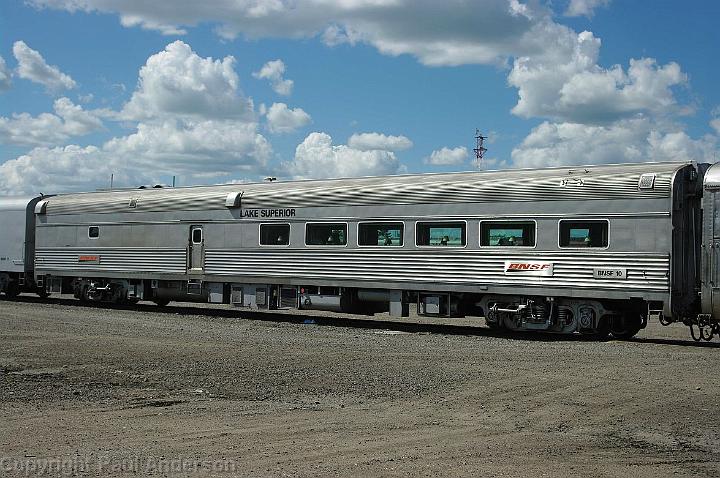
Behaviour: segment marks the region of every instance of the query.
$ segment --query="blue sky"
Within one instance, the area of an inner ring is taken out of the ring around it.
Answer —
[[[528,1],[512,0],[343,0],[239,0],[140,2],[113,0],[7,0],[0,11],[0,192],[5,194],[89,190],[106,186],[111,173],[119,186],[171,182],[174,174],[181,185],[254,180],[270,175],[286,179],[466,170],[476,169],[472,152],[475,127],[490,136],[485,169],[681,159],[714,162],[719,156],[720,94],[717,90],[720,2],[585,0]]]

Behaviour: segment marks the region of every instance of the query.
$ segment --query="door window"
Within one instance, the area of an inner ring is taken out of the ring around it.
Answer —
[[[195,244],[201,244],[203,241],[203,232],[202,228],[196,228],[192,230],[192,243]]]

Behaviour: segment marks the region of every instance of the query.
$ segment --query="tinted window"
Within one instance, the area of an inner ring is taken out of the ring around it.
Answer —
[[[568,247],[572,248],[583,247],[608,247],[608,230],[609,226],[607,221],[562,221],[560,224],[560,247]]]
[[[98,238],[99,236],[99,227],[97,226],[90,226],[88,230],[88,237],[91,238]]]
[[[418,246],[438,246],[461,247],[465,246],[466,242],[466,224],[463,222],[444,222],[442,223],[417,223],[416,234],[416,242]]]
[[[203,240],[202,229],[197,228],[199,229],[193,229],[192,234],[192,241],[194,244],[198,244],[202,243]]]
[[[358,244],[362,246],[403,246],[403,223],[360,223],[358,229]]]
[[[519,246],[531,247],[535,246],[535,223],[531,222],[482,222],[480,233],[480,246],[487,246],[512,247]]]
[[[290,224],[262,224],[260,227],[260,245],[288,245],[289,243]]]
[[[306,245],[347,245],[347,224],[319,224],[306,224]]]

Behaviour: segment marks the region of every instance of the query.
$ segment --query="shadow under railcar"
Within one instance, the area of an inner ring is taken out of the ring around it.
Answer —
[[[480,324],[481,317],[477,317],[478,325],[418,322],[389,320],[381,317],[328,315],[301,313],[297,311],[252,311],[223,307],[208,307],[196,304],[180,304],[161,307],[149,304],[117,304],[80,302],[72,298],[52,297],[44,299],[32,296],[19,296],[11,301],[17,302],[60,305],[88,309],[112,309],[172,315],[196,315],[200,316],[255,320],[259,321],[340,327],[351,329],[364,329],[405,333],[422,333],[440,335],[493,337],[536,342],[597,342],[597,337],[577,334],[572,335],[537,332],[520,332],[492,329]],[[624,341],[640,344],[648,344],[697,347],[720,348],[720,344],[711,342],[697,342],[675,338],[635,337]]]

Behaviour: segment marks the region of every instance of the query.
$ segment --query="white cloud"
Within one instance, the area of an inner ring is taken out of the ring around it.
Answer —
[[[283,78],[286,68],[284,62],[280,59],[266,62],[259,71],[253,73],[253,76],[258,79],[267,79],[270,83],[272,88],[276,93],[285,96],[289,96],[295,83],[291,80]]]
[[[157,30],[163,33],[180,34],[187,27],[204,22],[220,24],[216,30],[222,36],[229,39],[241,35],[249,38],[272,37],[295,38],[321,36],[328,44],[351,43],[366,43],[389,55],[413,55],[426,65],[501,64],[509,57],[534,53],[553,47],[557,28],[566,29],[553,22],[551,10],[539,2],[522,3],[518,0],[484,0],[480,9],[476,1],[450,0],[445,2],[408,0],[267,0],[217,0],[210,2],[198,2],[194,0],[177,0],[173,2],[128,2],[124,0],[29,0],[36,6],[70,10],[95,11],[119,14],[123,25]]]
[[[676,62],[660,66],[653,58],[631,59],[627,70],[618,65],[606,69],[598,65],[601,42],[590,31],[558,37],[561,41],[554,55],[536,55],[516,58],[508,78],[510,85],[518,88],[519,101],[511,111],[516,115],[527,118],[539,117],[551,119],[534,128],[512,152],[513,165],[520,167],[535,167],[570,164],[593,164],[678,159],[712,160],[716,146],[716,138],[709,136],[698,139],[691,139],[674,120],[689,109],[677,101],[675,89],[687,85],[687,77]]]
[[[131,134],[110,139],[100,146],[83,147],[75,145],[54,148],[40,147],[0,166],[0,193],[83,190],[106,186],[110,173],[115,174],[115,185],[120,186],[165,182],[173,175],[179,176],[183,184],[214,183],[229,180],[235,177],[264,172],[272,155],[272,148],[264,136],[258,132],[259,126],[250,100],[244,97],[238,86],[238,79],[231,56],[221,60],[201,58],[182,42],[174,42],[161,52],[151,56],[141,70],[137,89],[121,111],[99,110],[88,112],[63,97],[55,102],[55,115],[47,113],[36,117],[17,115],[5,121],[6,133],[19,142],[24,129],[33,132],[32,140],[26,140],[26,144],[55,144],[71,136],[82,134],[100,125],[98,116],[121,120],[135,129]]]
[[[252,117],[253,103],[241,95],[239,89],[239,80],[234,68],[236,60],[230,55],[221,60],[200,57],[184,42],[176,41],[168,45],[164,50],[149,57],[144,66],[140,69],[138,87],[120,114],[123,119],[144,120],[160,116],[205,117],[235,119]]]
[[[122,15],[120,19],[121,23],[124,27],[139,27],[145,30],[158,31],[164,35],[171,35],[175,36],[180,35],[186,35],[187,30],[161,21],[157,21],[149,19],[145,19],[142,15],[135,15],[130,14],[126,15]]]
[[[68,89],[72,89],[77,86],[76,82],[68,75],[60,71],[58,67],[49,65],[46,62],[39,52],[30,48],[22,41],[16,41],[13,46],[13,53],[18,63],[17,73],[19,77],[44,85],[51,92],[57,92]]]
[[[331,137],[327,133],[314,132],[307,136],[303,142],[297,146],[294,160],[285,165],[293,176],[297,178],[333,178],[384,175],[398,172],[399,162],[393,152],[380,150],[364,151],[354,149],[346,145],[333,145]]]
[[[512,155],[519,163],[537,161],[523,154],[536,144],[546,153],[547,162],[576,161],[575,156],[562,153],[564,148],[603,161],[607,154],[603,141],[589,141],[588,150],[575,150],[586,131],[594,131],[603,136],[626,138],[622,128],[637,121],[645,125],[644,135],[627,137],[626,142],[612,146],[622,153],[618,157],[643,159],[645,153],[660,154],[648,149],[651,130],[668,141],[683,130],[672,121],[686,109],[677,99],[675,90],[687,84],[686,75],[676,63],[659,64],[652,58],[633,59],[626,65],[601,66],[599,62],[601,41],[590,32],[577,32],[555,21],[550,1],[484,0],[480,9],[477,2],[462,0],[435,1],[429,0],[216,0],[209,2],[178,0],[171,2],[128,2],[124,0],[30,0],[34,5],[71,10],[95,11],[119,14],[122,24],[176,34],[199,23],[215,23],[219,34],[226,38],[243,37],[322,38],[328,45],[349,44],[368,44],[387,56],[411,55],[424,65],[439,66],[470,64],[513,65],[507,81],[518,90],[518,101],[511,112],[525,118],[541,118],[551,120],[534,129]],[[217,100],[214,89],[197,89],[181,75],[157,76],[162,80],[157,88],[142,85],[124,113],[137,120],[156,121],[159,116],[173,114],[236,120],[240,110],[252,113],[252,103],[244,100],[228,76],[211,74],[211,78],[221,78],[220,89],[232,93],[215,103],[206,101],[208,95]],[[608,2],[601,0],[570,0],[566,14],[588,16]],[[537,131],[548,128],[555,139],[551,144],[537,143]],[[708,145],[706,138],[677,142],[697,152],[697,144]],[[265,73],[286,82],[278,64]],[[183,57],[175,52],[167,52],[170,57]],[[206,65],[198,56],[196,63]],[[151,118],[142,117],[149,110]]]
[[[425,164],[436,165],[458,165],[463,163],[468,159],[469,155],[468,149],[463,146],[459,147],[453,148],[444,147],[439,150],[433,151],[429,157],[425,159]]]
[[[132,24],[151,28],[155,25],[191,26],[206,21],[220,23],[218,31],[228,38],[238,35],[250,37],[306,37],[321,36],[330,45],[366,43],[388,55],[412,55],[425,65],[500,64],[513,60],[513,68],[508,80],[511,85],[518,88],[519,100],[512,112],[523,117],[544,117],[559,121],[604,123],[677,106],[671,88],[686,83],[686,78],[677,64],[657,65],[654,59],[632,60],[626,72],[621,66],[605,68],[598,65],[600,42],[591,32],[578,33],[554,21],[552,9],[545,2],[510,0],[484,0],[480,9],[475,1],[449,0],[445,2],[405,0],[307,0],[281,1],[235,0],[156,2],[127,2],[120,0],[32,0],[37,5],[76,10],[111,12],[134,19]],[[568,5],[568,14],[589,15],[595,9],[606,4],[607,0],[572,0]],[[255,75],[282,84],[285,65],[280,59],[268,63]]]
[[[627,73],[618,65],[605,69],[597,65],[601,41],[590,32],[583,32],[568,39],[564,58],[546,57],[523,57],[516,59],[508,80],[511,85],[518,88],[519,100],[512,112],[522,117],[547,117],[559,121],[590,123],[604,123],[641,114],[670,114],[678,106],[671,87],[686,84],[687,78],[675,62],[660,67],[653,58],[631,60]]]
[[[713,163],[717,161],[719,151],[718,148],[718,138],[713,136],[707,135],[699,139],[694,139],[689,136],[683,131],[676,131],[665,133],[658,131],[652,131],[647,139],[649,146],[648,156],[650,160],[663,161],[687,161],[692,160],[700,162],[708,162]]]
[[[124,137],[114,138],[105,143],[102,150],[110,156],[118,158],[134,168],[140,170],[151,171],[151,175],[181,175],[199,178],[221,178],[244,171],[256,171],[264,167],[271,154],[272,149],[266,139],[258,133],[256,124],[237,121],[204,120],[200,121],[177,121],[170,120],[160,123],[140,123],[135,133]]]
[[[717,138],[709,135],[699,139],[693,139],[673,125],[667,125],[644,119],[630,119],[616,122],[610,125],[589,125],[573,123],[557,123],[545,122],[533,129],[521,144],[512,151],[513,166],[520,167],[536,167],[569,165],[678,160],[714,161],[717,152]]]
[[[595,9],[609,5],[610,0],[571,0],[564,14],[567,16],[574,17],[580,16],[593,17]]]
[[[270,106],[266,113],[267,124],[270,131],[274,133],[288,133],[296,130],[311,123],[311,119],[310,115],[300,108],[291,109],[284,103],[275,103]]]
[[[400,151],[411,148],[413,144],[411,140],[404,136],[399,136],[387,135],[380,133],[372,132],[368,133],[353,134],[348,140],[348,146],[355,149],[364,151],[375,150]]]
[[[45,147],[35,148],[28,153],[0,165],[0,194],[4,195],[25,194],[53,193],[72,190],[81,191],[92,190],[105,183],[113,169],[103,156],[101,151],[95,146],[82,147],[71,145],[64,147],[49,148]]]
[[[264,137],[256,132],[253,124],[239,122],[206,120],[197,123],[171,122],[159,124],[140,124],[136,132],[130,135],[109,140],[102,147],[69,145],[55,148],[39,147],[17,158],[0,165],[0,194],[11,194],[92,190],[106,185],[110,174],[115,174],[115,186],[133,186],[166,182],[175,174],[186,184],[221,182],[248,172],[256,173],[264,169],[273,151]]]
[[[11,73],[3,57],[0,55],[0,92],[10,89],[11,85]]]
[[[55,114],[49,113],[43,113],[35,117],[26,113],[14,114],[12,118],[0,117],[0,144],[26,145],[33,146],[44,145],[48,146],[60,144],[66,141],[71,137],[84,135],[103,128],[102,122],[95,113],[85,110],[80,106],[74,104],[67,98],[63,97],[54,101],[54,108]]]
[[[716,133],[720,135],[720,118],[715,118],[710,121],[710,126],[714,129]]]

